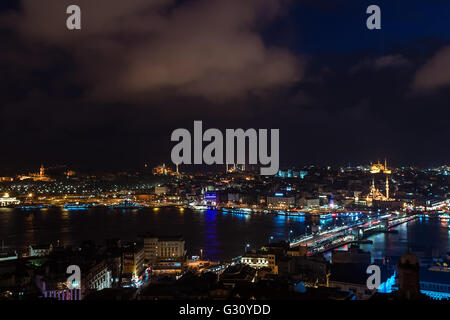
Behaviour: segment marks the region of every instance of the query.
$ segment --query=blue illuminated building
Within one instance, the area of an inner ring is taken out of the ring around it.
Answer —
[[[291,169],[289,169],[285,171],[279,170],[276,176],[278,177],[285,178],[298,178],[302,179],[307,175],[307,171],[295,171]]]
[[[216,200],[217,198],[217,194],[215,193],[207,193],[204,195],[204,199],[209,200]]]

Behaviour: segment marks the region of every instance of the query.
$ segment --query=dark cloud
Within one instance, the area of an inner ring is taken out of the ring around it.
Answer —
[[[428,61],[419,69],[415,75],[414,80],[413,86],[416,91],[420,93],[429,92],[435,89],[441,88],[450,85],[450,45],[442,48]]]
[[[366,58],[361,61],[354,66],[351,70],[353,72],[357,72],[364,69],[372,69],[376,71],[386,68],[393,68],[404,67],[409,65],[409,61],[401,54],[393,54],[372,58]]]
[[[280,10],[281,0],[222,1],[216,0],[195,1],[176,6],[173,0],[148,1],[144,0],[118,1],[101,0],[97,1],[83,0],[75,1],[45,0],[41,1],[25,0],[20,14],[3,17],[8,24],[20,31],[21,35],[35,42],[41,42],[66,49],[74,55],[77,71],[75,76],[85,84],[89,84],[89,97],[110,101],[130,101],[134,96],[163,89],[170,89],[181,94],[199,96],[214,100],[233,98],[253,92],[290,84],[302,78],[302,63],[286,49],[266,45],[258,32],[259,27],[276,16]],[[68,31],[65,26],[65,9],[70,4],[78,4],[82,11],[82,31]]]

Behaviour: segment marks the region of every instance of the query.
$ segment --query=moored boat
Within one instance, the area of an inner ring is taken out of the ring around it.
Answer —
[[[80,203],[76,202],[78,203],[68,203],[64,204],[63,209],[68,210],[86,210],[92,206],[89,204],[84,203]]]
[[[132,209],[142,209],[142,206],[139,205],[131,200],[127,199],[125,199],[125,200],[118,204],[109,206],[110,209],[123,209],[127,210]]]

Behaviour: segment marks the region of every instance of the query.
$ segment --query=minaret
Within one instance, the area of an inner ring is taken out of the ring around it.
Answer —
[[[386,199],[389,200],[389,180],[388,176],[390,172],[387,168],[387,161],[385,157],[385,164],[384,169],[386,176]]]
[[[230,171],[229,170],[229,166],[227,162],[226,167],[226,172]]]
[[[375,187],[374,176],[372,178],[372,183],[370,192],[370,196],[372,200],[374,200],[375,194],[375,189],[376,191]]]
[[[177,162],[176,167],[176,173],[178,176],[179,172],[179,165]]]
[[[43,165],[44,164],[41,164],[40,171],[40,177],[43,177],[45,173],[45,169]]]
[[[389,199],[389,181],[387,173],[386,176],[386,198]]]

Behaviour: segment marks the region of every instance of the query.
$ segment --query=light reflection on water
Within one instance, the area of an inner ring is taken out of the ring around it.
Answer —
[[[4,240],[5,247],[24,248],[31,244],[41,244],[59,241],[64,245],[77,244],[84,240],[92,240],[100,243],[109,238],[120,238],[124,240],[135,240],[139,234],[149,232],[159,235],[182,235],[186,240],[186,246],[189,255],[199,255],[201,248],[204,256],[214,259],[229,259],[243,253],[247,243],[252,248],[257,248],[270,241],[287,240],[290,236],[297,236],[311,230],[311,224],[320,225],[322,229],[341,223],[347,218],[355,222],[356,217],[338,218],[321,220],[307,216],[295,217],[257,214],[253,215],[241,215],[210,210],[204,211],[193,211],[188,209],[164,208],[157,210],[150,209],[134,210],[112,210],[97,208],[81,211],[63,211],[55,209],[31,212],[9,209],[0,209],[0,240]],[[442,253],[450,250],[448,230],[442,227],[439,221],[421,220],[398,226],[399,234],[378,234],[370,237],[374,245],[362,245],[362,249],[371,251],[373,258],[380,258],[384,255],[400,255],[408,249],[408,244],[414,250],[427,250],[433,248]]]

